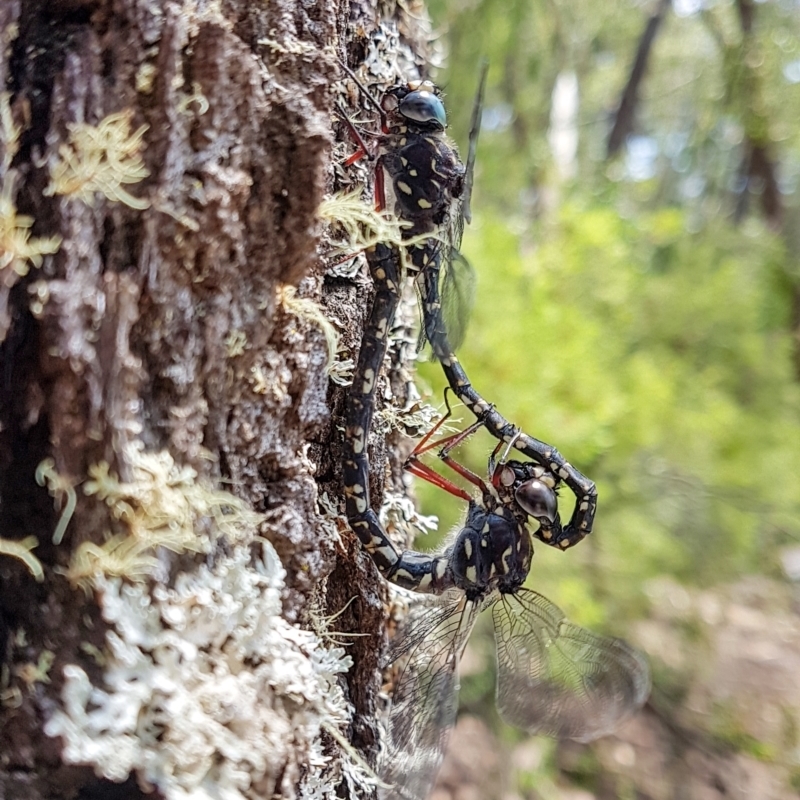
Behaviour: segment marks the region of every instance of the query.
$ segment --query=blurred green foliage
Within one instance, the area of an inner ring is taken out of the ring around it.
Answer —
[[[781,578],[781,549],[800,544],[800,39],[799,0],[672,0],[672,4],[626,0],[431,0],[432,17],[441,30],[447,69],[436,76],[445,89],[452,135],[464,148],[481,55],[491,63],[478,155],[472,226],[465,232],[464,252],[477,271],[476,307],[459,356],[477,389],[526,432],[552,444],[599,485],[599,505],[594,534],[565,554],[538,543],[529,584],[556,602],[578,624],[635,639],[637,630],[670,631],[684,661],[653,660],[656,706],[680,725],[704,727],[695,738],[755,760],[785,765],[796,786],[796,713],[787,705],[787,735],[763,741],[753,710],[774,702],[731,695],[702,721],[684,711],[712,687],[701,688],[715,657],[707,623],[691,615],[664,625],[672,595],[656,589],[657,585],[722,588],[749,574]],[[518,771],[516,788],[524,797],[555,796],[555,772],[590,789],[598,766],[590,762],[564,767],[559,746],[541,742],[540,758]],[[496,723],[489,625],[483,624],[472,639],[467,656],[477,661],[463,678],[461,707]],[[624,146],[609,158],[608,141],[648,18],[658,8],[662,13]],[[445,532],[462,518],[465,505],[433,487],[418,486],[424,512],[438,514]],[[494,442],[479,433],[459,450],[457,457],[481,475]],[[427,362],[419,371],[438,399],[445,384],[439,366]],[[639,796],[634,785],[616,777],[616,797]],[[509,745],[525,740],[521,733],[500,728],[499,737]],[[569,516],[574,500],[566,489],[560,496],[562,518]]]
[[[539,544],[530,582],[581,624],[623,633],[629,620],[647,614],[647,579],[667,573],[687,584],[710,586],[750,572],[779,573],[779,548],[800,540],[800,392],[796,359],[800,274],[794,237],[800,157],[800,18],[796,2],[757,3],[754,28],[746,37],[734,3],[675,2],[659,30],[640,89],[633,135],[616,159],[606,159],[606,140],[652,3],[575,0],[434,0],[433,19],[444,30],[448,69],[437,77],[445,88],[454,138],[465,143],[480,54],[491,62],[473,205],[475,221],[465,234],[464,253],[478,271],[476,307],[459,357],[477,388],[525,431],[554,445],[598,485],[600,505],[593,537],[563,555]],[[742,183],[740,160],[749,140],[765,145],[777,166],[782,218],[764,219],[759,203],[763,185]],[[564,75],[574,77],[572,131],[578,140],[573,159],[558,164],[549,136],[555,86]],[[439,514],[444,531],[460,519],[464,504],[431,487],[419,487],[425,512]],[[474,470],[483,473],[491,441],[476,435],[457,455]],[[444,382],[437,364],[424,364],[420,373],[440,398]],[[564,490],[561,517],[569,515],[573,498]]]

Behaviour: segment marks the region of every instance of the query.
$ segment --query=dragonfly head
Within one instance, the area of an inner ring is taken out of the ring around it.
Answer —
[[[382,104],[385,110],[391,112],[395,111],[407,122],[413,125],[420,126],[428,130],[444,130],[448,124],[444,104],[435,87],[429,80],[422,82],[410,82],[407,87],[398,87],[387,92]]]
[[[549,527],[558,518],[558,507],[555,478],[541,466],[528,462],[510,461],[496,466],[491,482],[500,491],[512,494],[517,505],[525,515],[533,518]]]

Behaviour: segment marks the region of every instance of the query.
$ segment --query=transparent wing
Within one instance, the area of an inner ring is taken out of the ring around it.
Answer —
[[[437,260],[430,262],[423,274],[418,277],[417,285],[423,324],[421,328],[418,343],[418,350],[422,349],[427,340],[431,338],[430,330],[436,330],[435,336],[438,341],[447,341],[450,351],[458,350],[465,337],[470,316],[474,305],[476,277],[471,265],[455,248],[442,244],[436,251]],[[436,319],[432,320],[426,310],[427,306],[439,309]]]
[[[641,706],[650,694],[650,678],[648,665],[643,655],[619,639],[598,636],[567,621],[560,609],[540,594],[526,589],[514,595],[503,595],[493,606],[498,661],[497,704],[501,716],[510,724],[530,732],[583,741],[588,741],[612,732],[623,718]]]
[[[442,313],[450,344],[454,350],[458,350],[464,340],[470,316],[474,305],[476,277],[473,267],[458,251],[452,250],[446,269],[441,270],[440,279],[440,293],[442,304]]]
[[[455,722],[458,700],[458,663],[481,606],[466,599],[462,591],[446,595],[444,604],[413,610],[399,635],[401,639],[391,653],[407,659],[394,690],[387,732],[377,771],[381,779],[394,788],[380,790],[381,800],[426,800],[441,763],[448,736]]]
[[[479,84],[473,107],[469,137],[468,154],[464,182],[464,188],[462,200],[462,214],[465,221],[471,224],[471,196],[474,183],[474,168],[477,150],[477,142],[480,129],[482,110],[489,64],[487,59],[483,58],[480,63],[480,71]]]
[[[441,300],[442,318],[449,342],[453,350],[457,350],[463,342],[474,303],[475,285],[475,274],[473,268],[460,252],[465,222],[471,222],[471,198],[474,181],[474,170],[488,67],[488,60],[481,59],[479,84],[473,106],[467,158],[461,197],[453,203],[445,228],[444,240],[438,250],[439,273],[437,287]],[[419,344],[425,344],[423,334]]]

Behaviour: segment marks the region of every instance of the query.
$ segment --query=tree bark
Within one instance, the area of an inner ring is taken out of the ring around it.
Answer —
[[[334,185],[332,103],[339,57],[364,55],[379,18],[369,3],[228,0],[224,3],[9,0],[0,6],[3,152],[0,245],[0,648],[3,666],[0,714],[0,797],[30,800],[53,798],[331,796],[344,778],[351,792],[365,774],[338,742],[346,736],[367,756],[374,754],[385,588],[341,518],[340,425],[345,390],[328,383],[326,338],[309,302],[293,302],[292,286],[338,321],[343,343],[354,358],[371,295],[369,282],[326,278],[317,250],[322,229],[316,209]],[[409,51],[424,45],[426,30],[414,8],[384,8],[384,24]],[[380,502],[387,456],[401,486],[396,436],[375,446],[373,501]],[[355,640],[345,657],[329,630],[371,634]],[[396,368],[382,396],[405,395],[402,368]]]

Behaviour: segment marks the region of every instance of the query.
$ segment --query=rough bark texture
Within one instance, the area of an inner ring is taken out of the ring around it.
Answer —
[[[259,535],[272,543],[286,571],[281,605],[285,621],[309,628],[312,600],[319,616],[347,609],[332,625],[336,630],[373,634],[355,641],[344,697],[354,708],[348,737],[368,755],[375,747],[374,717],[385,590],[347,527],[320,516],[316,502],[322,490],[339,505],[340,414],[345,391],[328,385],[326,344],[319,326],[281,301],[286,285],[319,302],[342,324],[343,344],[355,355],[372,290],[366,280],[326,279],[316,254],[322,229],[315,214],[325,191],[334,188],[332,94],[339,56],[363,54],[379,13],[367,4],[286,0],[182,3],[144,0],[8,0],[0,5],[0,88],[5,87],[19,138],[4,171],[4,192],[19,214],[33,217],[33,237],[60,237],[60,248],[24,269],[0,266],[0,535],[6,541],[36,536],[45,579],[37,583],[20,560],[0,555],[0,652],[4,666],[0,712],[0,797],[36,800],[40,798],[180,796],[172,784],[142,773],[111,776],[89,758],[65,757],[64,736],[43,734],[43,726],[65,705],[65,666],[79,666],[94,687],[107,685],[109,633],[124,638],[111,620],[110,598],[126,584],[69,581],[65,575],[83,543],[101,546],[110,535],[136,535],[132,525],[156,503],[147,492],[136,498],[136,484],[149,474],[135,453],[169,454],[176,470],[195,470],[175,482],[190,499],[197,486],[222,486],[264,517],[235,544],[256,549]],[[142,210],[96,190],[89,197],[44,192],[78,123],[100,127],[110,115],[130,110],[130,133],[146,124],[141,152],[149,177],[123,189],[148,204]],[[292,796],[309,776],[309,749],[321,733],[311,716],[303,736],[286,727],[258,781],[237,787],[243,797]],[[174,589],[178,572],[214,571],[237,547],[213,530],[205,547],[154,548],[141,605],[151,602],[155,588]],[[99,464],[131,488],[119,505],[84,490]],[[269,679],[264,703],[294,720],[287,704],[304,702]],[[388,5],[383,17],[397,16],[405,46],[412,47],[414,15]],[[373,499],[380,500],[387,452],[382,442],[374,454]],[[74,488],[77,501],[61,544],[51,540]],[[401,372],[392,373],[395,398],[405,396]],[[50,457],[53,467],[37,484],[36,468]],[[255,662],[249,655],[237,663],[240,674]],[[336,749],[331,738],[322,738],[326,756]]]

